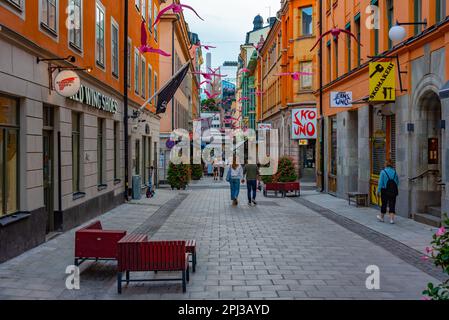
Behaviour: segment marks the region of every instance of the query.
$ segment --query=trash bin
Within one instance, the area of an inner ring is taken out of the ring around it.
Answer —
[[[132,196],[133,200],[140,200],[141,198],[141,177],[139,176],[133,176],[132,179]]]

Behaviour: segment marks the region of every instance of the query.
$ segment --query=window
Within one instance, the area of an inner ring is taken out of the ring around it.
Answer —
[[[303,36],[307,36],[312,35],[313,31],[313,8],[311,7],[301,8],[301,33]]]
[[[327,46],[327,55],[328,59],[327,64],[327,76],[328,82],[331,82],[332,80],[332,56],[331,47],[331,43],[332,42],[328,41]]]
[[[149,66],[148,71],[148,97],[151,98],[153,94],[153,79],[152,68],[153,67]]]
[[[57,30],[57,0],[41,0],[41,6],[42,4],[41,11],[41,25],[46,29],[50,31],[55,34],[56,34]]]
[[[141,5],[141,0],[135,0],[135,6],[138,11],[140,11]]]
[[[142,98],[145,98],[146,96],[146,69],[147,71],[146,63],[145,59],[142,58],[141,63],[141,94]]]
[[[414,18],[415,22],[422,22],[422,0],[414,0]],[[422,25],[415,25],[414,31],[416,35],[422,32]]]
[[[301,89],[312,89],[312,75],[306,75],[301,77]],[[310,73],[312,73],[312,62],[310,61],[306,61],[308,62],[301,62],[300,65],[301,72]]]
[[[73,18],[70,22],[71,27],[69,30],[69,44],[79,50],[83,49],[82,48],[82,5],[81,0],[69,0],[69,16]]]
[[[114,21],[112,21],[111,26],[111,46],[112,66],[112,73],[117,79],[119,75],[119,37],[118,24]]]
[[[155,41],[158,41],[158,25],[155,25],[154,28],[154,37]],[[157,7],[154,7],[154,17],[157,17],[158,15],[158,11]]]
[[[357,44],[357,66],[360,66],[361,64],[361,44],[360,46],[361,40],[361,28],[360,19],[360,15],[359,13],[356,17],[355,22],[355,34],[359,42]]]
[[[6,215],[16,213],[19,209],[19,199],[18,194],[19,176],[18,172],[19,164],[19,122],[18,117],[19,107],[18,100],[10,98],[0,95],[0,217]]]
[[[104,167],[104,132],[105,120],[101,118],[98,118],[97,121],[97,168],[98,186],[100,186],[104,185],[104,171],[103,173]]]
[[[81,131],[80,127],[81,121],[79,113],[72,113],[72,187],[73,193],[77,193],[81,191],[80,188],[80,175],[81,141]]]
[[[379,31],[380,25],[377,25],[373,30],[373,38],[374,43],[373,50],[373,55],[376,56],[379,54]],[[376,1],[372,1],[372,5],[374,6],[378,6],[379,5],[378,0],[374,0]],[[380,24],[380,20],[378,23]]]
[[[135,93],[138,94],[139,94],[140,85],[139,84],[139,67],[140,63],[139,58],[139,54],[137,50],[138,49],[135,49],[134,64],[134,83]]]
[[[128,54],[127,58],[128,68],[128,72],[127,76],[128,80],[128,88],[131,88],[131,63],[132,45],[132,41],[129,37],[128,40]]]
[[[23,6],[24,0],[7,0],[5,1],[13,6],[13,7],[19,11],[23,11]]]
[[[388,49],[390,49],[393,47],[393,43],[390,38],[388,34],[390,29],[393,27],[394,15],[394,1],[392,0],[387,0],[387,8],[386,6],[387,12],[387,17],[388,29],[386,30],[388,41]]]
[[[119,154],[120,146],[120,122],[116,121],[114,123],[114,179],[115,181],[119,180],[120,172],[119,174],[120,160],[120,152]]]
[[[141,0],[141,13],[143,20],[146,20],[146,0]]]
[[[105,13],[104,9],[100,3],[97,3],[96,10],[96,61],[99,66],[103,68],[105,67]]]
[[[347,72],[350,72],[352,69],[352,43],[351,38],[352,38],[348,33],[346,36],[346,44],[347,66]],[[346,27],[347,32],[351,32],[351,26],[349,23]]]
[[[448,0],[436,0],[436,23],[443,21],[446,17],[446,1]]]
[[[153,0],[149,0],[148,7],[148,23],[149,31],[152,32],[153,16]]]
[[[158,90],[158,77],[155,71],[154,74],[154,94],[156,94]]]
[[[336,36],[334,39],[334,51],[335,57],[334,66],[335,74],[335,78],[338,78],[339,76],[339,61],[338,44],[338,39]]]
[[[330,138],[331,142],[330,151],[330,174],[336,176],[337,176],[337,146],[337,119],[335,116],[330,118]]]

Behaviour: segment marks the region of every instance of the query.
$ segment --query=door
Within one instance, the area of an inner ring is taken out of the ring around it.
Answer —
[[[54,192],[53,185],[54,187],[53,174],[53,136],[52,131],[48,131],[44,130],[43,133],[43,173],[44,195],[44,202],[45,208],[47,215],[47,223],[46,232],[49,233],[55,230],[54,216],[53,199]]]

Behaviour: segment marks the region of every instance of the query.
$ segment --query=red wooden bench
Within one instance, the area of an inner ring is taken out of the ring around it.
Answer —
[[[294,192],[295,197],[300,195],[300,183],[298,182],[289,182],[287,183],[283,183],[283,196],[286,197],[290,192]]]
[[[88,260],[117,260],[117,242],[126,236],[126,231],[121,231],[103,230],[100,220],[93,223],[77,231],[75,235],[75,256],[74,263],[76,267]]]
[[[183,292],[186,292],[186,285],[189,280],[189,267],[188,254],[186,251],[186,241],[148,241],[148,237],[144,235],[128,235],[118,242],[118,273],[117,277],[118,293],[121,294],[122,290],[122,283],[158,281],[182,281]],[[149,271],[159,272],[181,272],[182,278],[158,279],[130,279],[130,272],[151,272]],[[123,272],[127,277],[123,281]]]

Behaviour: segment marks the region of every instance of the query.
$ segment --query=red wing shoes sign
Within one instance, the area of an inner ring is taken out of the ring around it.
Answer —
[[[54,82],[55,84],[55,89],[58,94],[64,97],[71,97],[78,93],[80,89],[81,85],[79,76],[74,72],[70,70],[64,70],[59,73],[56,77]]]

